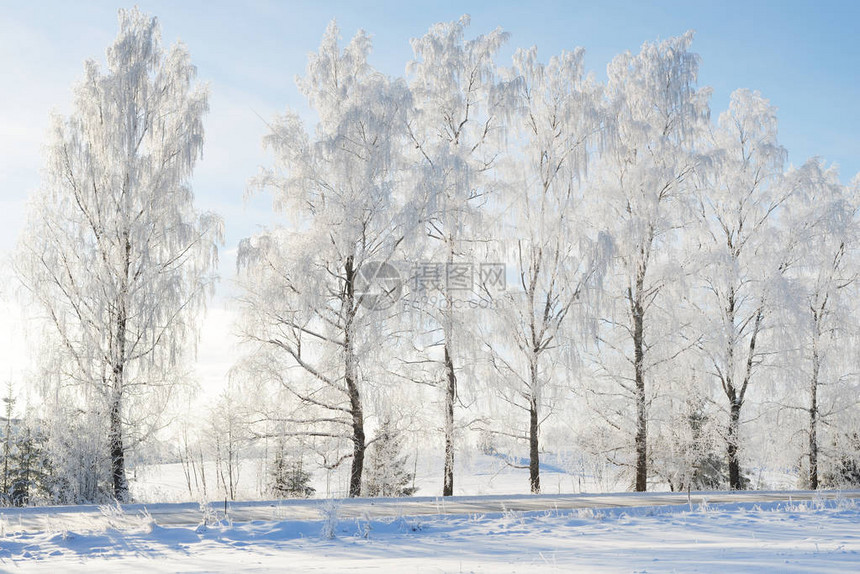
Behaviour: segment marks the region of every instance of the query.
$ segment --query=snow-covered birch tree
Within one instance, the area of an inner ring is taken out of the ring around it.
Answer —
[[[725,410],[728,420],[724,434],[730,487],[735,489],[743,488],[739,454],[742,413],[748,391],[765,357],[761,336],[766,327],[770,285],[784,269],[784,254],[776,245],[776,212],[785,199],[784,189],[779,185],[786,151],[777,143],[777,120],[774,108],[759,94],[744,89],[732,93],[729,109],[721,114],[701,167],[697,209],[702,234],[700,255],[704,264],[699,274],[703,297],[700,307],[704,316],[702,349],[706,357],[709,371],[717,382],[725,398]]]
[[[444,428],[445,454],[443,476],[443,496],[452,496],[454,487],[455,421],[454,410],[458,395],[458,364],[466,337],[458,341],[455,334],[462,327],[456,307],[457,288],[448,280],[458,264],[473,264],[466,256],[476,236],[475,224],[479,207],[487,201],[486,175],[495,167],[499,152],[498,139],[503,127],[504,103],[498,88],[494,57],[509,35],[498,29],[470,40],[463,37],[471,19],[464,15],[458,21],[433,25],[424,37],[411,40],[415,58],[408,66],[413,105],[408,124],[408,134],[415,152],[419,181],[418,188],[423,200],[427,237],[441,255],[444,274],[439,283],[442,301],[437,309],[430,309],[441,335],[436,345],[442,349],[441,366],[444,395]]]
[[[119,35],[107,52],[107,67],[103,72],[95,61],[86,62],[84,79],[76,88],[72,115],[55,121],[47,148],[47,163],[41,187],[33,196],[16,262],[20,277],[31,296],[40,306],[55,353],[62,356],[58,387],[51,390],[60,402],[77,400],[88,417],[99,417],[107,436],[95,437],[106,451],[112,495],[122,502],[129,498],[125,461],[129,434],[146,434],[141,424],[155,425],[158,411],[184,373],[183,364],[195,338],[197,314],[213,282],[222,223],[219,217],[196,212],[189,180],[203,146],[203,116],[207,109],[206,90],[195,83],[196,71],[183,44],[162,50],[158,21],[134,9],[119,11]]]
[[[538,61],[536,48],[515,52],[510,86],[514,90],[516,111],[511,117],[509,161],[500,169],[506,184],[500,188],[498,203],[506,215],[500,257],[515,266],[518,283],[497,294],[495,289],[486,289],[485,296],[493,301],[492,312],[497,318],[488,343],[497,375],[510,384],[501,385],[502,396],[507,403],[528,413],[525,433],[513,431],[517,439],[525,438],[529,446],[529,479],[531,492],[540,493],[540,425],[549,414],[558,395],[560,354],[571,351],[563,330],[585,291],[595,285],[604,265],[596,228],[589,220],[583,190],[589,153],[597,146],[602,129],[601,85],[583,73],[583,49],[563,53],[544,64]],[[506,433],[516,428],[508,418],[505,423]]]
[[[318,52],[310,56],[306,75],[297,82],[319,119],[310,135],[296,113],[288,112],[275,120],[265,142],[275,155],[276,165],[263,171],[252,184],[252,189],[271,189],[276,210],[292,218],[293,229],[280,227],[243,241],[238,254],[243,288],[242,337],[251,344],[251,353],[244,365],[253,384],[273,380],[295,399],[296,410],[279,416],[292,430],[288,433],[328,439],[337,445],[345,441],[350,445],[346,454],[338,455],[330,467],[350,458],[349,496],[360,496],[367,438],[365,429],[367,385],[374,381],[371,359],[389,350],[383,327],[398,287],[397,278],[388,276],[388,266],[405,234],[396,193],[401,164],[396,157],[401,147],[409,94],[403,82],[390,80],[371,68],[367,62],[372,43],[362,30],[342,50],[338,45],[338,27],[333,23],[327,28]]]
[[[795,296],[799,322],[800,372],[803,376],[799,396],[792,401],[793,407],[800,410],[806,419],[805,446],[807,463],[804,483],[808,488],[818,489],[820,481],[820,452],[836,440],[821,440],[822,436],[834,437],[832,430],[825,428],[841,413],[857,406],[857,370],[851,357],[852,344],[857,338],[856,319],[851,312],[857,296],[858,264],[858,211],[860,207],[856,193],[851,187],[842,185],[835,167],[825,168],[819,160],[811,160],[787,176],[787,186],[793,191],[786,204],[789,215],[784,224],[793,238],[793,253],[786,273]]]
[[[673,335],[665,333],[673,306],[665,296],[666,287],[682,280],[683,272],[666,254],[676,246],[674,232],[681,224],[689,194],[689,180],[695,166],[695,141],[709,113],[707,103],[709,89],[696,90],[699,56],[689,51],[693,36],[690,31],[682,36],[655,43],[645,43],[638,54],[626,53],[616,57],[608,66],[607,106],[613,118],[607,153],[602,155],[599,186],[604,199],[601,212],[610,225],[614,246],[614,264],[607,287],[614,311],[604,318],[599,346],[602,363],[609,354],[620,355],[622,368],[604,363],[604,371],[617,385],[620,399],[633,406],[634,489],[645,491],[648,478],[648,423],[652,370],[667,361],[683,347],[682,343],[668,340]],[[626,422],[606,421],[620,428],[630,428]],[[620,414],[628,411],[620,406],[613,408]]]

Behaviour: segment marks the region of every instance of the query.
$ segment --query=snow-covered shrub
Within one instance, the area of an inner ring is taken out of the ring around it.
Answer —
[[[402,438],[387,419],[380,428],[378,437],[369,449],[369,461],[365,469],[365,476],[362,494],[368,497],[401,497],[413,495],[417,490],[414,484],[414,474],[406,469],[408,457],[402,454]]]
[[[372,527],[371,522],[369,516],[365,515],[363,519],[356,518],[356,531],[355,535],[356,537],[368,539],[372,531]]]
[[[672,491],[703,490],[714,490],[722,488],[728,484],[728,476],[725,458],[718,450],[718,424],[715,417],[705,408],[705,400],[687,400],[682,409],[672,417],[656,449],[656,453],[652,455],[657,473],[667,480]]]
[[[833,463],[831,469],[826,472],[823,477],[823,486],[830,488],[860,488],[860,435],[855,434],[842,442],[847,443],[847,448],[842,449],[841,453]]]
[[[53,410],[52,425],[48,435],[47,447],[52,477],[50,484],[52,501],[61,504],[104,503],[111,501],[110,461],[106,455],[105,445],[107,434],[103,418],[97,413],[81,413],[75,409],[61,409]]]
[[[327,539],[332,539],[336,537],[336,532],[339,521],[339,515],[340,501],[333,499],[327,499],[319,506],[319,511],[323,520],[321,531],[322,538]]]
[[[47,438],[39,423],[26,417],[21,419],[15,418],[13,412],[15,400],[11,394],[6,398],[5,421],[0,431],[2,438],[2,460],[0,466],[2,473],[2,492],[0,492],[0,505],[22,506],[48,501],[50,493],[50,465],[45,447]]]
[[[280,498],[309,498],[316,492],[314,488],[310,486],[311,474],[304,469],[302,458],[291,459],[281,448],[277,450],[270,472],[270,489],[273,496]]]

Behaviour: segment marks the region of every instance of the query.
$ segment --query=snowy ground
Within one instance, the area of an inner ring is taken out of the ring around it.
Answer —
[[[455,473],[455,495],[525,494],[529,492],[529,483],[527,461],[517,461],[522,468],[514,467],[501,457],[463,449],[456,460]],[[216,471],[214,463],[208,461],[205,471],[208,482],[208,496],[202,498],[199,487],[193,489],[193,496],[189,494],[183,469],[180,463],[151,465],[137,469],[131,483],[135,500],[146,502],[171,502],[205,498],[213,501],[223,497],[223,492],[215,482]],[[550,454],[545,453],[541,469],[543,492],[550,493],[606,492],[627,490],[627,483],[600,478]],[[416,476],[414,485],[418,495],[432,496],[441,494],[443,462],[441,452],[421,452],[414,469]],[[251,500],[269,497],[261,493],[268,478],[262,467],[262,460],[242,459],[236,498],[240,500]],[[316,497],[323,498],[346,496],[348,491],[349,465],[343,465],[338,469],[331,471],[309,468],[312,473],[311,485],[316,489]]]
[[[224,493],[212,489],[215,467],[205,469],[210,479],[208,496],[189,494],[180,464],[137,468],[134,484],[135,499],[142,502],[123,511],[109,507],[1,509],[0,514],[0,572],[340,572],[524,572],[547,571],[608,572],[756,572],[860,572],[860,509],[853,499],[800,501],[774,502],[712,504],[731,493],[701,494],[712,503],[676,506],[675,495],[651,493],[646,500],[633,493],[597,494],[627,489],[625,484],[561,457],[547,456],[541,471],[545,497],[528,496],[528,470],[510,465],[499,457],[468,450],[457,461],[456,499],[439,502],[441,462],[422,452],[415,466],[419,496],[401,501],[364,500],[332,503],[326,501],[230,502],[229,523],[220,511]],[[258,461],[246,460],[241,468],[239,498],[249,501],[262,499],[265,475]],[[316,472],[313,481],[319,497],[341,494],[347,488],[344,475]],[[795,485],[790,473],[759,473],[758,486],[784,490]],[[761,502],[787,493],[747,492]],[[671,505],[608,508],[620,504]],[[556,503],[538,506],[543,498]]]
[[[8,522],[0,542],[0,569],[9,572],[281,572],[285,571],[318,572],[524,572],[547,571],[612,572],[855,572],[860,570],[860,507],[854,500],[722,505],[559,511],[453,516],[398,517],[379,520],[349,519],[260,522],[229,524],[210,517],[208,527],[161,527],[145,516],[126,516],[105,510],[108,526],[97,531],[50,530],[39,533],[16,533]],[[337,506],[329,505],[329,516],[337,514]]]
[[[513,466],[501,456],[486,454],[476,450],[463,449],[459,452],[455,464],[455,495],[464,496],[487,495],[513,495],[529,493],[529,473],[526,460],[520,460]],[[599,472],[582,464],[579,460],[550,453],[542,453],[541,476],[542,492],[549,494],[562,494],[623,492],[630,489],[630,474],[627,469],[622,473],[607,470]],[[215,464],[210,462],[205,469],[209,487],[205,496],[197,487],[189,494],[181,463],[162,464],[136,468],[131,482],[134,499],[140,502],[179,502],[193,500],[223,500],[224,492],[215,483]],[[443,462],[440,449],[416,453],[415,484],[418,496],[441,496]],[[264,492],[267,479],[260,460],[241,460],[236,500],[257,500],[270,498],[270,494]],[[316,498],[344,497],[348,490],[348,464],[335,471],[316,470],[312,476],[312,485],[316,490]],[[789,471],[773,470],[751,470],[752,487],[757,490],[788,490],[797,488],[797,477]],[[669,491],[668,485],[651,484],[648,491]]]

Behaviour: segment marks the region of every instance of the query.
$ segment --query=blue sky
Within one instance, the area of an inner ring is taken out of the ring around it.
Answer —
[[[714,88],[711,107],[714,117],[727,106],[729,95],[736,88],[758,89],[779,108],[781,142],[789,149],[789,160],[796,165],[815,154],[840,165],[844,182],[860,171],[860,37],[856,29],[860,16],[860,2],[723,1],[717,2],[574,1],[562,2],[253,2],[177,2],[141,0],[138,4],[144,11],[159,17],[165,43],[186,42],[201,79],[210,84],[211,94],[204,156],[193,179],[199,206],[221,212],[227,223],[227,243],[222,261],[222,274],[229,278],[233,271],[233,251],[238,240],[272,219],[268,197],[243,202],[246,181],[269,159],[260,147],[266,120],[287,107],[304,108],[293,79],[304,71],[307,54],[316,49],[327,23],[336,17],[346,40],[362,27],[374,37],[373,64],[387,74],[401,74],[412,54],[408,39],[423,34],[433,22],[454,20],[464,13],[471,14],[473,35],[501,27],[512,34],[502,58],[506,62],[515,48],[536,45],[544,60],[564,49],[584,46],[588,68],[603,79],[608,61],[623,50],[636,51],[643,42],[696,30],[693,49],[701,55],[700,84]],[[126,5],[114,1],[34,2],[0,0],[0,256],[11,253],[26,217],[26,195],[39,184],[42,147],[51,111],[69,113],[73,83],[81,77],[85,58],[102,59],[117,30],[116,10]],[[228,332],[231,314],[221,296],[222,306],[210,311],[199,350],[202,380],[220,380],[231,364]],[[1,356],[22,358],[24,343],[17,331],[11,302],[0,305]],[[9,301],[12,288],[0,281],[0,301]],[[230,293],[230,280],[223,281],[220,294]],[[9,275],[9,265],[4,263],[0,279]]]
[[[429,2],[138,2],[143,11],[159,16],[165,42],[185,41],[199,70],[199,78],[211,84],[212,111],[207,122],[206,154],[194,181],[201,205],[229,212],[228,233],[230,244],[265,220],[266,202],[259,198],[242,211],[244,183],[266,159],[258,143],[266,128],[262,120],[289,106],[300,108],[304,105],[295,88],[294,77],[304,71],[307,53],[315,49],[328,21],[336,17],[345,40],[361,27],[374,35],[373,64],[388,74],[402,74],[411,53],[408,40],[423,33],[434,22],[454,19],[467,12],[472,16],[472,32],[476,34],[500,26],[512,34],[503,60],[517,47],[536,45],[544,58],[576,46],[585,46],[588,68],[603,78],[607,61],[624,50],[636,51],[642,42],[697,30],[693,49],[702,56],[700,84],[713,87],[712,112],[715,116],[726,107],[731,90],[741,87],[759,90],[779,108],[780,138],[795,165],[815,154],[840,165],[843,181],[860,171],[860,41],[856,32],[860,3],[748,2]],[[0,230],[0,247],[11,248],[19,230],[25,194],[39,183],[40,151],[50,111],[68,112],[73,82],[80,77],[84,58],[101,58],[116,32],[116,2],[0,2],[0,67],[4,76],[0,102],[0,198],[5,216],[18,220]]]

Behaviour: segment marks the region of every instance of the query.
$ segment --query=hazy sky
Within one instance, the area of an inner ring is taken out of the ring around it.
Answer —
[[[432,23],[471,14],[473,35],[500,26],[512,34],[503,63],[516,48],[537,45],[543,60],[565,49],[584,46],[588,68],[603,78],[610,57],[626,50],[636,51],[643,42],[696,30],[693,50],[701,54],[700,85],[714,87],[711,109],[714,117],[727,106],[729,95],[736,87],[760,90],[779,110],[780,138],[795,165],[815,154],[840,165],[843,181],[860,171],[860,36],[857,32],[860,2],[721,1],[715,2],[578,1],[558,2],[211,2],[139,1],[139,8],[159,18],[165,43],[186,42],[201,79],[210,84],[211,111],[207,118],[204,158],[193,177],[199,207],[219,211],[226,219],[227,237],[222,273],[227,279],[221,292],[226,294],[233,265],[231,253],[239,239],[254,232],[255,226],[270,221],[268,198],[260,197],[245,205],[243,198],[245,183],[267,159],[260,146],[266,120],[287,107],[304,108],[293,78],[304,71],[307,53],[316,49],[327,22],[336,17],[345,41],[361,27],[373,35],[374,51],[370,62],[387,74],[402,74],[411,54],[409,39],[423,34]],[[117,31],[116,10],[129,4],[99,1],[59,2],[0,2],[0,256],[8,256],[23,226],[27,193],[38,185],[42,146],[51,111],[66,113],[70,110],[72,84],[80,78],[86,58],[102,60]],[[223,300],[215,305],[200,347],[200,360],[207,365],[201,377],[215,383],[225,370],[230,341],[212,334],[229,328],[230,312]],[[0,292],[4,299],[0,314],[1,358],[25,344],[9,325],[12,320],[11,284]],[[14,351],[18,361],[6,360],[14,378],[23,353]]]

